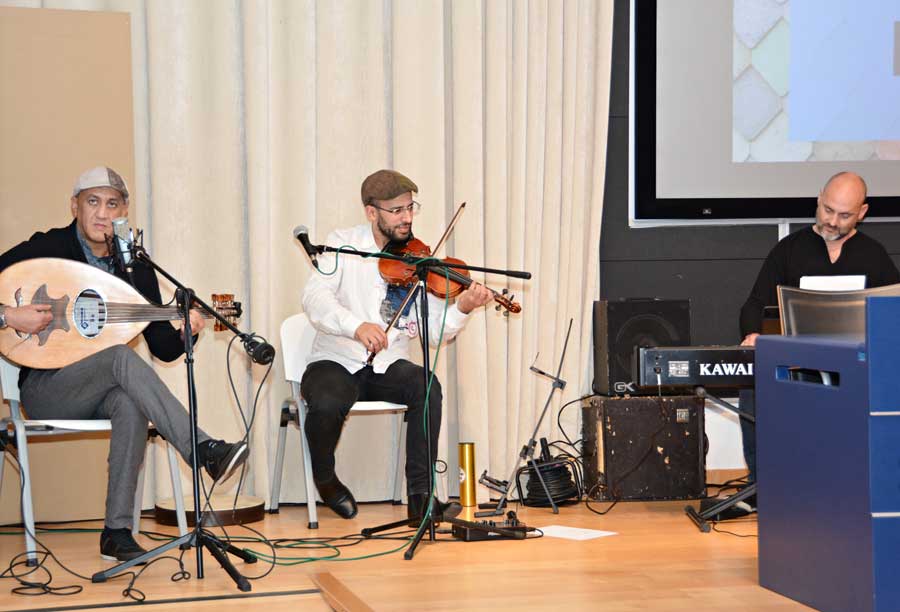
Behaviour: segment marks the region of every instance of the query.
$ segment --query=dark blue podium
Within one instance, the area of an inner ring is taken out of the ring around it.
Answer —
[[[868,298],[866,338],[760,336],[757,343],[756,362],[759,559],[759,581],[762,586],[823,611],[900,611],[900,298]]]

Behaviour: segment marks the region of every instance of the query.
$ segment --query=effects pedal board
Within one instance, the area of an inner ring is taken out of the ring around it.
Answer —
[[[466,521],[455,518],[452,524],[452,535],[458,539],[468,542],[490,540],[526,539],[527,533],[536,529],[534,527],[530,527],[518,520],[514,512],[510,511],[507,520],[499,521]]]

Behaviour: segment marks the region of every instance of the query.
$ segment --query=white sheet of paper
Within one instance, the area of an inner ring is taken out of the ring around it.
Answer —
[[[829,291],[844,291],[865,289],[865,283],[866,279],[865,275],[838,275],[836,276],[802,276],[800,280],[800,288],[806,290]]]
[[[539,527],[545,536],[581,541],[610,536],[617,535],[617,532],[594,530],[555,525],[551,525],[546,527]]]

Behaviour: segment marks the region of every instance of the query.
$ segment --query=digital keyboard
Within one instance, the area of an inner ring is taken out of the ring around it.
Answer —
[[[715,387],[752,388],[754,384],[754,348],[745,346],[696,346],[692,347],[636,347],[634,365],[635,369],[634,378],[637,384],[642,387],[694,387],[698,386]]]

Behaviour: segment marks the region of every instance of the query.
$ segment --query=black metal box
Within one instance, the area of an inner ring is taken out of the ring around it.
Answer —
[[[585,486],[594,500],[667,500],[696,499],[706,496],[705,440],[704,429],[704,399],[694,396],[669,396],[665,397],[607,397],[593,398],[582,406],[584,473]]]

